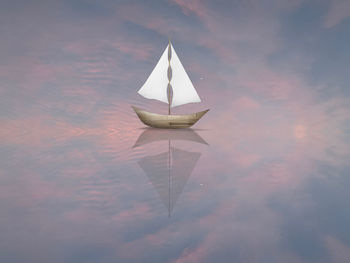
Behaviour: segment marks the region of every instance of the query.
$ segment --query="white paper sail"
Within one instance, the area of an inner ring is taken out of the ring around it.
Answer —
[[[171,84],[173,91],[173,96],[172,100],[171,107],[174,107],[189,103],[200,102],[200,98],[195,89],[192,83],[180,61],[172,45],[171,46],[171,58],[170,63],[172,71],[172,75]]]
[[[167,89],[168,82],[167,72],[169,63],[168,60],[168,46],[167,46],[160,59],[150,75],[144,84],[138,92],[142,96],[149,99],[155,99],[168,104]]]

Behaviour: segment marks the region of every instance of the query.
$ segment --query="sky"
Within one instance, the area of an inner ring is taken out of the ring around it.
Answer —
[[[346,0],[251,0],[229,1],[179,0],[150,1],[75,0],[19,1],[0,0],[0,211],[1,248],[0,261],[9,262],[108,262],[220,262],[293,262],[346,262],[350,256],[350,234],[347,226],[350,217],[347,211],[350,145],[350,51],[350,2]],[[203,102],[174,108],[174,113],[186,113],[211,109],[194,127],[186,142],[169,133],[172,147],[194,153],[196,162],[170,218],[155,189],[138,164],[141,160],[167,152],[169,144],[159,138],[150,144],[134,147],[146,131],[131,109],[131,104],[158,113],[167,113],[167,104],[142,98],[137,92],[150,74],[168,43],[169,38]],[[206,142],[199,145],[190,140],[195,137]]]
[[[160,1],[78,1],[1,1],[0,85],[0,119],[3,127],[0,134],[6,141],[39,142],[43,137],[56,138],[55,131],[60,131],[60,141],[76,134],[89,134],[100,133],[107,130],[117,134],[130,134],[139,122],[129,107],[133,105],[159,112],[167,112],[167,106],[159,102],[142,98],[137,92],[151,72],[170,39],[203,102],[174,108],[174,113],[186,113],[210,108],[210,113],[202,121],[203,128],[216,127],[229,124],[229,129],[219,131],[232,138],[237,135],[230,130],[239,124],[247,129],[279,129],[276,121],[284,121],[283,128],[304,137],[308,134],[327,136],[329,142],[349,134],[349,58],[348,45],[350,34],[349,18],[350,7],[347,1],[334,0],[330,1],[187,1],[176,0]]]
[[[41,97],[49,112],[67,118],[80,109],[73,109],[74,105],[83,107],[81,118],[88,118],[85,113],[103,108],[107,97],[124,97],[138,99],[136,92],[150,73],[170,38],[192,80],[202,94],[211,93],[210,99],[206,96],[209,106],[216,105],[221,91],[233,96],[243,93],[273,101],[284,101],[290,96],[298,96],[299,101],[311,96],[319,102],[335,97],[349,98],[347,69],[349,64],[349,20],[350,8],[347,1],[334,0],[330,1],[186,1],[177,0],[161,1],[80,1],[1,1],[1,72],[2,114],[3,118],[13,115],[23,116],[34,113]],[[58,98],[65,98],[68,107],[54,104]],[[18,109],[17,104],[27,104],[25,113]],[[86,101],[89,94],[96,94],[95,101]]]

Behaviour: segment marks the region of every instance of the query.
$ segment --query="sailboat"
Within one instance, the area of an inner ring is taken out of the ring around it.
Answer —
[[[176,53],[169,39],[168,44],[157,64],[144,84],[137,93],[148,99],[154,99],[168,104],[168,114],[166,115],[148,112],[142,109],[132,106],[132,107],[141,121],[148,126],[156,128],[188,128],[197,122],[210,109],[190,114],[176,115],[171,115],[171,108],[190,103],[201,102],[200,98],[195,89]]]

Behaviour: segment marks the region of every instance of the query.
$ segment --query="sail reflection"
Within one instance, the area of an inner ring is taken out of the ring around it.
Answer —
[[[208,145],[206,141],[194,131],[190,129],[186,130],[166,130],[147,128],[138,138],[133,148],[139,146],[158,141],[167,141],[168,147],[168,151],[153,155],[149,155],[144,157],[138,161],[138,164],[147,176],[158,193],[161,200],[167,208],[169,218],[175,206],[175,205],[195,167],[201,155],[201,153],[176,148],[172,146],[172,141],[183,140],[195,142]]]

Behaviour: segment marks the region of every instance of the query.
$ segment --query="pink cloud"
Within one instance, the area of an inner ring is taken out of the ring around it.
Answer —
[[[236,100],[235,101],[234,103],[238,109],[243,110],[255,110],[260,108],[261,107],[259,103],[255,100],[249,97],[243,96],[245,97],[241,97]]]
[[[141,42],[137,43],[129,41],[121,40],[116,40],[113,44],[114,47],[120,51],[126,54],[130,55],[134,58],[140,60],[145,60],[149,59],[153,50],[152,46]]]
[[[349,261],[350,255],[350,247],[334,237],[330,236],[325,236],[324,239],[326,245],[332,257],[334,262],[345,263],[347,263]]]
[[[324,26],[327,28],[332,28],[346,19],[350,16],[350,2],[347,0],[332,0],[331,2],[330,0],[330,5],[328,13],[326,17],[325,16]]]
[[[61,76],[65,75],[65,78],[72,77],[73,73],[70,66],[48,64],[35,57],[26,56],[22,57],[16,58],[9,63],[5,65],[0,65],[0,76],[16,84],[21,88],[21,92],[26,91],[34,91],[38,90],[42,88],[41,84],[48,82],[56,80]]]
[[[208,12],[207,8],[206,8],[204,3],[200,0],[187,1],[183,0],[172,0],[170,1],[181,7],[182,10],[184,14],[189,15],[190,13],[194,13],[197,16],[201,18],[204,18]]]
[[[246,67],[242,67],[237,69],[238,71],[236,75],[235,80],[235,84],[251,90],[258,93],[267,98],[275,100],[283,100],[290,99],[291,94],[293,96],[302,92],[302,90],[305,85],[301,79],[296,76],[289,74],[276,72],[272,70],[261,65],[261,66]]]

